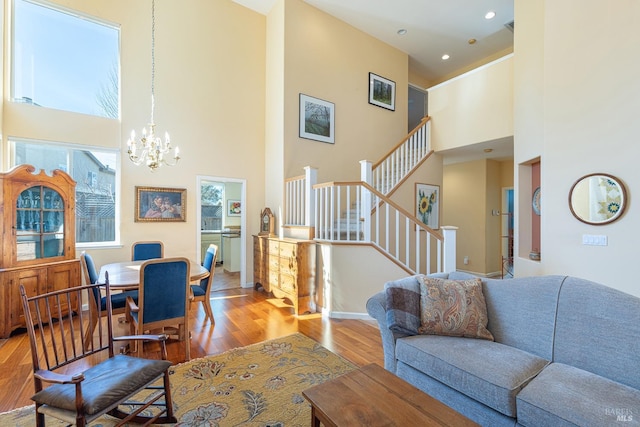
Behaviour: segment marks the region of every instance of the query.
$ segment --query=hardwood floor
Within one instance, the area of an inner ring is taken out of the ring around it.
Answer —
[[[205,320],[205,313],[201,303],[193,304],[190,311],[191,351],[192,359],[223,352],[235,348],[299,332],[315,340],[326,348],[360,366],[370,363],[376,363],[383,367],[383,357],[380,334],[374,321],[321,318],[320,314],[294,316],[292,307],[277,299],[270,298],[266,293],[249,289],[235,288],[212,292],[212,306],[215,319],[214,325]],[[0,364],[2,371],[0,382],[0,412],[32,404],[30,397],[33,393],[33,386],[31,358],[27,334],[19,329],[8,339],[0,341]],[[176,364],[185,361],[184,344],[171,339],[167,346],[169,358]],[[159,358],[159,351],[148,345],[145,349],[146,357]],[[115,322],[117,330],[123,334],[128,333],[128,325]]]

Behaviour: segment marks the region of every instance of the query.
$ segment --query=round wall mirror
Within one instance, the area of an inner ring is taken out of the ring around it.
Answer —
[[[584,176],[577,180],[572,187],[569,194],[569,204],[572,214],[579,220],[585,223],[595,225],[601,225],[613,222],[621,217],[625,209],[627,201],[627,197],[626,190],[622,182],[614,176],[602,173],[596,173]]]

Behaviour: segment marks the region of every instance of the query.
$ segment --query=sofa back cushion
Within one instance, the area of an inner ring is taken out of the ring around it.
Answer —
[[[565,276],[537,276],[502,280],[498,279],[483,279],[484,294],[487,307],[488,321],[487,329],[493,334],[495,341],[524,350],[547,360],[551,361],[553,356],[553,348],[555,321],[558,295]]]
[[[602,376],[640,390],[640,299],[612,288],[582,279],[570,277],[565,281],[560,292],[554,350],[553,361],[573,366]]]

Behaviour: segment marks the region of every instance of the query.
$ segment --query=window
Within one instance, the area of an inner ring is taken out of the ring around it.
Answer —
[[[119,115],[119,29],[116,25],[108,24],[72,11],[55,8],[49,4],[41,4],[32,0],[14,0],[12,78],[12,100],[44,107],[118,119]]]
[[[222,202],[224,195],[224,183],[204,182],[201,185],[201,230],[222,230],[222,217],[223,211]]]
[[[77,183],[76,188],[76,240],[77,244],[102,243],[116,243],[118,231],[116,217],[118,210],[116,192],[118,151],[114,150],[99,149],[94,147],[82,147],[32,141],[14,140],[10,141],[13,148],[12,165],[25,164],[33,165],[38,172],[42,168],[49,176],[55,168],[66,171]]]

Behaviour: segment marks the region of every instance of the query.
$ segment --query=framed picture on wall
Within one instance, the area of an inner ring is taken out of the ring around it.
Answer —
[[[300,93],[299,130],[299,136],[302,138],[333,144],[335,140],[335,106],[333,103],[306,95]]]
[[[242,210],[241,201],[239,200],[228,200],[227,203],[227,216],[241,216]]]
[[[380,107],[395,111],[395,82],[370,72],[369,75],[369,103]]]
[[[136,186],[135,213],[134,218],[135,222],[186,222],[186,189],[151,187],[140,187]]]
[[[435,185],[416,183],[415,195],[416,205],[416,217],[425,225],[435,230],[439,228],[439,186]]]

